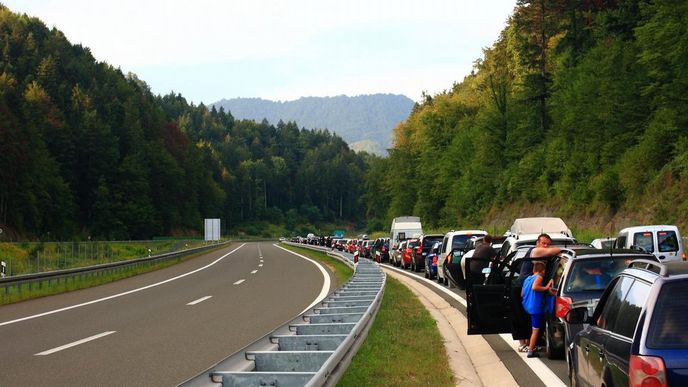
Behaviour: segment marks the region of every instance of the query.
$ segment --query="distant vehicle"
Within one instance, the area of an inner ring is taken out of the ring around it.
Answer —
[[[375,258],[376,262],[385,262],[390,261],[389,244],[389,238],[377,238],[373,245],[373,254]]]
[[[686,256],[684,246],[680,233],[677,227],[673,225],[645,225],[625,228],[620,231],[616,239],[614,246],[618,248],[628,248],[641,249],[656,256],[661,262],[676,261],[686,261]]]
[[[425,278],[431,279],[431,280],[436,278],[438,271],[437,269],[438,265],[438,261],[441,254],[442,248],[442,242],[435,242],[426,256],[425,273]]]
[[[419,217],[411,216],[402,216],[402,217],[393,218],[390,230],[390,257],[395,263],[395,264],[401,260],[397,255],[399,244],[403,241],[410,238],[416,238],[423,234],[421,222]]]
[[[635,261],[609,284],[591,316],[586,307],[570,309],[565,318],[569,324],[590,324],[573,338],[569,368],[571,386],[688,386],[688,329],[686,307],[686,296],[688,292],[688,262],[677,261],[661,263],[640,260]]]
[[[407,240],[402,240],[398,245],[394,252],[393,257],[393,265],[398,267],[402,266],[403,262],[403,256],[405,252],[406,248]]]
[[[529,218],[517,218],[505,235],[507,236],[499,252],[500,257],[506,257],[518,249],[519,247],[528,245],[535,246],[538,236],[543,233],[548,234],[552,240],[552,245],[563,247],[567,247],[578,244],[571,231],[562,219],[553,217],[533,217]]]
[[[608,238],[600,238],[594,239],[591,243],[592,247],[599,249],[608,249],[613,248],[616,238],[606,237]]]
[[[411,270],[415,272],[418,272],[425,269],[426,265],[426,257],[433,245],[437,242],[441,242],[443,238],[443,234],[424,234],[419,238],[419,242],[412,253]]]
[[[406,269],[410,269],[412,264],[412,254],[419,242],[419,238],[412,238],[406,240],[405,246],[402,252],[402,257],[401,264],[402,268]]]

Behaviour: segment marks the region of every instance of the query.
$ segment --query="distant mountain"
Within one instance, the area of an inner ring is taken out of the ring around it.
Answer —
[[[391,146],[393,128],[408,117],[412,109],[414,102],[406,96],[389,94],[376,94],[350,97],[343,95],[332,97],[305,97],[292,101],[278,102],[256,98],[223,99],[213,104],[218,109],[222,107],[238,119],[248,119],[259,121],[266,119],[272,124],[276,124],[280,119],[285,122],[294,121],[300,127],[311,129],[328,129],[341,137],[350,144],[353,149],[382,154]]]

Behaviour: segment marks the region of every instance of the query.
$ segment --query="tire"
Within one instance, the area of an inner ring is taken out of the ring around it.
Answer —
[[[563,359],[564,355],[563,351],[554,348],[551,341],[552,330],[549,322],[546,322],[545,337],[545,347],[547,358],[552,359]]]

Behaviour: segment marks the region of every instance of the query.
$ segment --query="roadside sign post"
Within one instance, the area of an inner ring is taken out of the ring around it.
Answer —
[[[0,264],[0,276],[1,278],[5,278],[6,276],[6,263],[5,261],[1,261]]]

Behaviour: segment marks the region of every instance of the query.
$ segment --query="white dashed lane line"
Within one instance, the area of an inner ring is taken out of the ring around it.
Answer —
[[[252,273],[250,274],[256,274],[258,270],[254,270],[250,272]]]
[[[111,334],[116,333],[116,331],[108,331],[92,336],[58,347],[48,350],[35,354],[35,356],[43,356],[50,355],[57,352],[73,347],[107,336]]]
[[[202,302],[211,298],[213,297],[211,296],[207,296],[203,297],[194,301],[187,303],[186,305],[192,306]]]
[[[246,279],[242,279],[237,281],[234,283],[234,285],[238,285],[244,282],[245,280]]]

